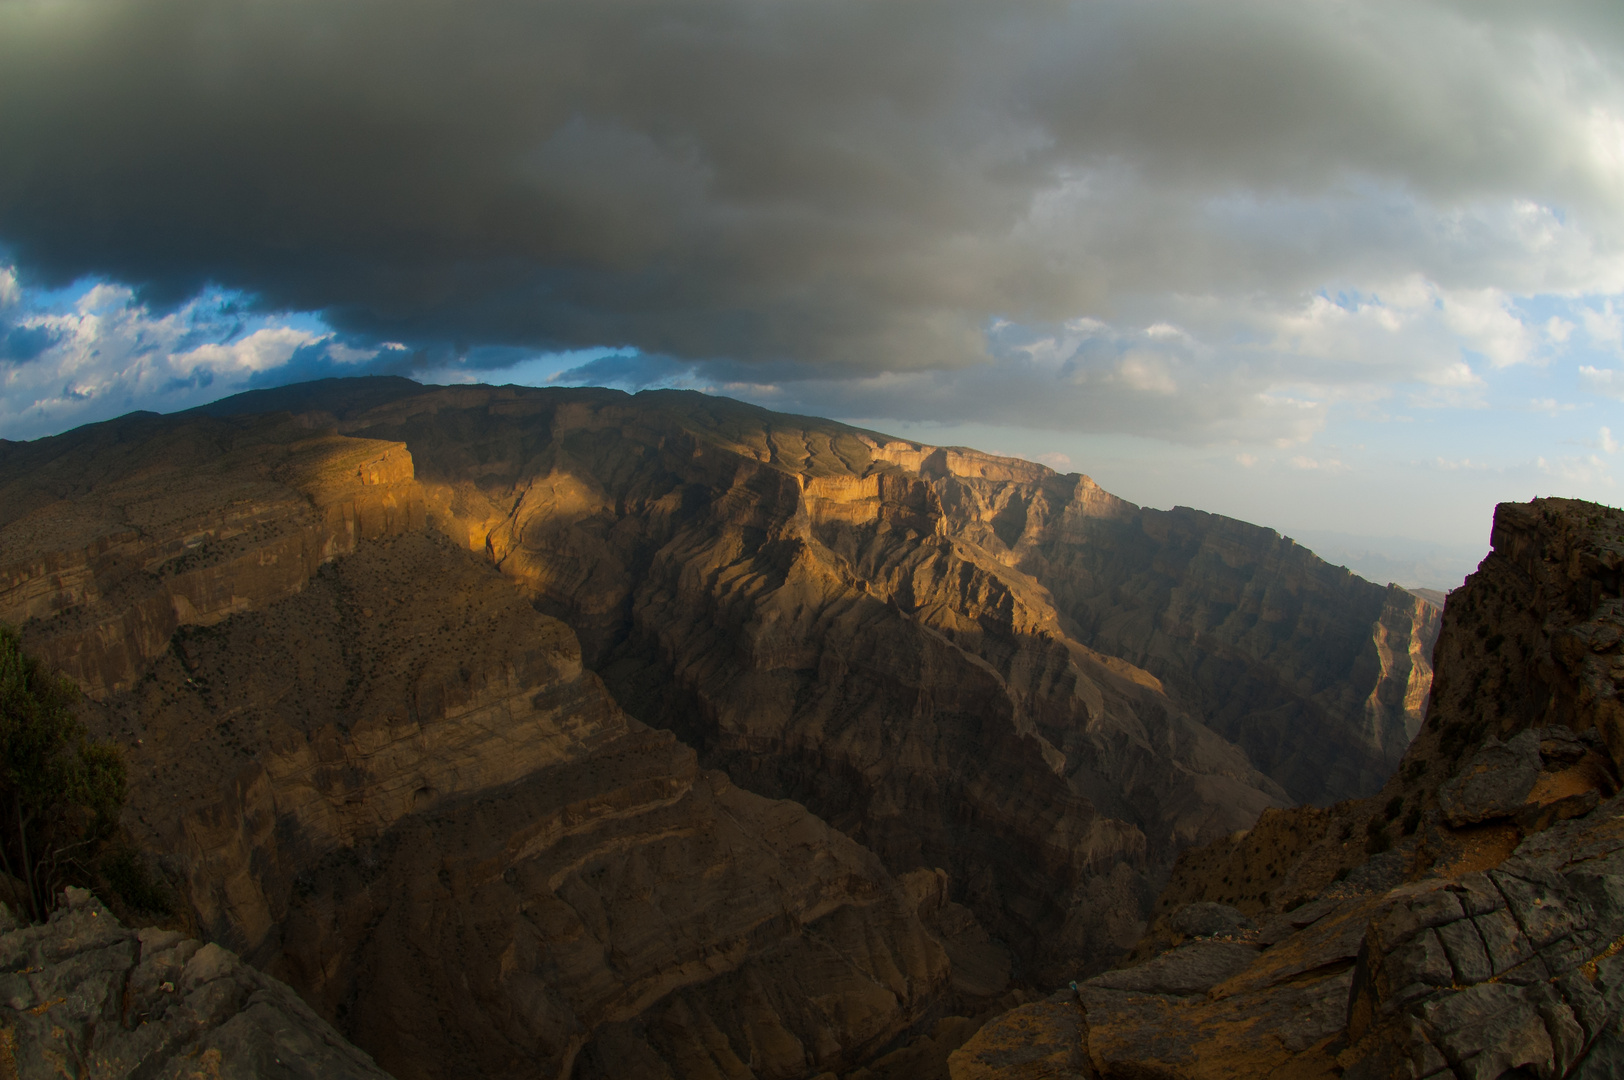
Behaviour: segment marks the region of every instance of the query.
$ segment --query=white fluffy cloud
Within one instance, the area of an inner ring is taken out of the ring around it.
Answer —
[[[370,359],[378,350],[357,350],[340,344],[331,331],[308,320],[244,316],[241,297],[212,290],[168,313],[154,314],[128,287],[102,282],[85,285],[47,303],[31,304],[9,267],[0,270],[0,300],[6,300],[4,285],[12,283],[12,296],[0,313],[0,436],[26,438],[140,408],[175,409],[195,405],[250,386],[254,377],[287,370],[301,350],[312,360],[344,360],[358,352]]]

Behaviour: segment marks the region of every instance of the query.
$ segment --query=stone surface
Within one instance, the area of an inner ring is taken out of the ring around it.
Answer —
[[[294,489],[230,545],[196,544],[180,576],[229,572],[230,602],[192,620],[161,623],[164,647],[113,650],[137,672],[106,679],[87,719],[123,742],[133,781],[126,825],[159,860],[197,932],[230,945],[295,984],[329,1019],[377,1053],[396,1076],[495,1076],[592,1070],[619,1056],[703,1071],[693,1052],[796,1071],[816,1065],[847,1069],[909,1031],[929,1009],[1005,992],[1010,959],[931,871],[908,889],[863,848],[795,805],[756,797],[699,768],[692,750],[624,714],[583,662],[574,632],[536,608],[485,560],[425,528],[422,513],[319,549],[289,579],[253,577],[241,565],[280,565],[280,550],[260,542],[305,528],[317,496]],[[114,478],[131,461],[139,474],[94,510],[159,522],[164,501],[200,475],[224,496],[286,465],[286,446],[298,447],[300,474],[338,475],[381,445],[253,421],[247,436],[215,421],[191,421],[169,460],[118,441],[93,453],[69,446],[68,464],[101,461]],[[72,641],[113,602],[102,595],[30,621],[25,632],[37,647]],[[197,512],[130,541],[161,551],[184,547],[209,508],[200,495]],[[180,611],[163,569],[130,580]],[[418,491],[406,457],[401,489]]]
[[[366,539],[422,528],[425,509],[410,455],[402,444],[315,433],[275,417],[231,424],[202,421],[178,423],[144,413],[33,442],[0,444],[0,621],[24,625],[25,643],[44,663],[67,674],[95,699],[132,686],[181,626],[212,625],[233,614],[295,595],[324,563]]]
[[[1257,929],[1256,925],[1235,907],[1208,901],[1187,904],[1172,915],[1171,926],[1177,932],[1188,937],[1208,937],[1234,934],[1241,931]]]
[[[1245,944],[1211,941],[1194,941],[1180,946],[1142,964],[1089,979],[1085,985],[1105,989],[1176,995],[1203,994],[1216,985],[1246,969],[1257,957],[1257,948]]]
[[[1507,743],[1491,740],[1468,761],[1463,769],[1438,789],[1438,799],[1440,807],[1451,826],[1459,827],[1498,817],[1510,817],[1525,805],[1541,771],[1540,732],[1531,729],[1520,733]]]
[[[848,1070],[886,1046],[938,1003],[950,974],[947,954],[918,917],[920,898],[890,879],[872,855],[792,803],[766,801],[695,767],[693,753],[666,733],[644,730],[464,805],[415,816],[354,856],[342,852],[307,873],[308,892],[284,921],[284,951],[273,966],[336,1016],[397,1078],[656,1075],[695,1076],[753,1061],[763,1075],[807,1075],[828,1069]]]
[[[274,1078],[318,1080],[387,1080],[388,1075],[317,1015],[290,988],[243,963],[227,950],[161,930],[130,931],[88,893],[70,888],[66,902],[45,924],[0,932],[0,1076],[29,1080],[63,1077],[104,1078]]]
[[[1081,957],[1106,955],[1137,937],[1154,877],[1180,847],[1242,828],[1288,793],[1248,761],[1248,752],[1316,800],[1372,788],[1419,719],[1436,610],[1407,593],[1370,586],[1267,531],[1192,512],[1141,512],[1080,477],[961,449],[930,447],[688,393],[403,388],[336,404],[322,386],[242,396],[215,411],[284,407],[351,434],[399,441],[410,447],[434,525],[484,555],[581,636],[585,661],[640,720],[675,731],[744,788],[800,801],[876,851],[893,871],[944,867],[958,901],[1019,954],[1056,975]]]
[[[1074,1000],[1028,1004],[1005,1014],[994,1028],[984,1028],[949,1057],[949,1067],[955,1080],[1097,1080],[1084,1044],[1082,1011]]]

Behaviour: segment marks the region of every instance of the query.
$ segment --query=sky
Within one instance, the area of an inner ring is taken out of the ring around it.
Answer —
[[[1624,4],[1480,0],[1097,0],[132,0],[0,0],[0,438],[31,439],[136,409],[174,411],[245,389],[338,374],[400,373],[423,381],[689,387],[932,442],[975,446],[1089,474],[1121,497],[1150,506],[1189,505],[1274,527],[1369,575],[1448,589],[1484,554],[1494,503],[1554,494],[1620,504],[1624,470]]]

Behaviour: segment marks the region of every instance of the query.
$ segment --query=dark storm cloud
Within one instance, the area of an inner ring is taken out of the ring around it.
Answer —
[[[1524,197],[1593,221],[1617,216],[1619,171],[1607,165],[1619,72],[1618,6],[1293,3],[760,0],[502,1],[0,0],[0,239],[13,244],[24,279],[55,284],[91,272],[134,285],[157,306],[192,296],[206,281],[255,293],[263,310],[319,311],[340,330],[467,357],[482,347],[628,347],[681,360],[787,363],[852,374],[964,367],[988,356],[987,329],[996,318],[1037,323],[1117,313],[1145,294],[1287,294],[1345,275],[1415,273],[1464,286],[1522,271],[1523,248],[1473,236],[1475,207]]]

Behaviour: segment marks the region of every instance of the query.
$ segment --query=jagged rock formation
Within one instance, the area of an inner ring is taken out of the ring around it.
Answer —
[[[1181,507],[1165,513],[1119,503],[1108,513],[1075,514],[1022,540],[1021,565],[1052,591],[1058,608],[1093,647],[1139,665],[1158,677],[1171,697],[1246,752],[1256,766],[1284,787],[1294,802],[1321,804],[1369,793],[1386,779],[1419,729],[1431,683],[1431,653],[1438,631],[1439,606],[1396,586],[1376,588],[1267,529]]]
[[[1498,508],[1491,556],[1449,601],[1437,653],[1437,675],[1429,720],[1393,777],[1377,797],[1330,808],[1271,811],[1253,830],[1183,856],[1157,909],[1163,913],[1123,968],[1092,979],[1044,1007],[993,1020],[949,1060],[954,1078],[1039,1075],[1017,1069],[987,1072],[988,1056],[1017,1054],[1027,1045],[1074,1051],[1067,1069],[1040,1075],[1091,1077],[1472,1077],[1611,1077],[1624,1070],[1624,796],[1618,795],[1624,716],[1617,704],[1624,625],[1619,572],[1624,566],[1624,514],[1590,504],[1550,499]]]
[[[242,963],[227,950],[160,929],[129,930],[85,890],[69,889],[63,906],[44,925],[4,928],[0,938],[0,1076],[28,1080],[64,1077],[102,1078],[145,1077],[167,1080],[206,1076],[232,1080],[267,1077],[309,1080],[389,1080],[367,1055],[353,1047],[285,985]]]
[[[351,380],[244,395],[188,418],[136,416],[31,444],[0,444],[0,618],[24,620],[25,642],[86,686],[95,724],[124,742],[135,780],[128,825],[181,891],[195,928],[286,979],[395,1075],[804,1076],[873,1062],[874,1076],[905,1076],[945,1057],[1008,989],[1096,963],[1139,938],[1158,877],[1182,846],[1231,833],[1306,785],[1304,760],[1331,760],[1329,795],[1368,790],[1398,736],[1418,723],[1432,608],[1329,567],[1273,533],[1191,512],[1140,511],[1078,476],[686,394],[422,387],[400,380]]]

